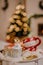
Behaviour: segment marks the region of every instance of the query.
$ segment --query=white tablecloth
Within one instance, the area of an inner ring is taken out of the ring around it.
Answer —
[[[16,58],[16,60],[13,58],[5,56],[1,53],[0,54],[0,60],[2,60],[2,65],[17,65],[19,64],[22,65],[19,63],[16,62],[22,59],[19,58]],[[9,44],[3,41],[0,41],[0,51],[3,50],[5,45],[7,45]],[[40,59],[43,58],[43,50],[41,49],[37,49],[38,52],[42,51],[42,55],[41,55]],[[25,63],[23,63],[23,65],[27,64]],[[28,63],[29,63],[29,62],[28,61]],[[31,64],[30,63],[30,65],[31,65]]]
[[[0,60],[2,60],[2,65],[20,65],[18,64],[22,65],[21,64],[25,65],[26,63],[25,62],[23,63],[17,63],[22,59],[20,58],[13,58],[6,56],[4,56],[1,52],[0,55]],[[42,54],[38,60],[41,60],[39,59],[43,58],[43,51]],[[27,63],[32,62],[32,64],[34,65],[33,62],[35,62],[35,60],[31,61],[27,62]],[[36,51],[40,52],[43,50],[39,49]],[[37,60],[37,59],[36,58],[36,60]]]

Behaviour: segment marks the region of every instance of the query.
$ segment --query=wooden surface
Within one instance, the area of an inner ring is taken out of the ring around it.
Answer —
[[[0,59],[0,65],[2,65],[2,61]]]

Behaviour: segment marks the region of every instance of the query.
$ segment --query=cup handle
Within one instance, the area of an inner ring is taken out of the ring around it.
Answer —
[[[37,38],[34,39],[40,41],[34,46],[35,48],[41,44],[41,39],[37,37]]]

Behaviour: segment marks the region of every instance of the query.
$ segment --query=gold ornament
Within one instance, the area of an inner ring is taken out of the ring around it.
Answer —
[[[15,21],[12,17],[8,20],[12,23],[16,22]]]
[[[16,15],[13,15],[13,18],[16,19],[20,19],[20,16]]]
[[[9,27],[7,32],[12,32],[13,28],[14,30],[14,25],[11,25],[10,28]]]
[[[14,27],[14,25],[12,25],[11,24],[10,29],[13,29]]]
[[[22,11],[18,10],[14,13],[16,14],[20,14],[20,12]]]
[[[28,15],[24,12],[22,12],[20,13],[24,16]]]
[[[28,18],[27,17],[23,17],[22,20],[23,22],[27,22]]]
[[[22,22],[19,20],[17,20],[16,23],[20,26],[22,26]]]
[[[28,27],[28,25],[29,24],[25,23],[24,22],[23,27]]]
[[[23,29],[25,33],[28,29],[27,28],[23,28]]]
[[[21,9],[21,5],[18,5],[16,8],[17,10],[20,9]]]
[[[17,10],[26,8],[23,6],[25,5],[21,5],[21,4],[16,7]]]
[[[20,31],[20,29],[21,28],[17,27],[15,29],[16,32]]]
[[[16,23],[15,25],[14,23],[14,30],[17,26]]]
[[[6,40],[9,40],[10,38],[10,36],[8,34],[6,37]]]

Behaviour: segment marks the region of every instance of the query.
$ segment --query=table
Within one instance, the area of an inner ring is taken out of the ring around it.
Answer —
[[[5,45],[8,45],[8,43],[4,41],[0,40],[0,52],[2,53]],[[0,60],[0,65],[2,65],[2,60]]]
[[[20,64],[25,63],[29,63],[34,62],[35,64],[33,65],[39,65],[38,61],[43,58],[43,56],[42,56],[39,58],[34,59],[30,61],[21,61],[21,59],[20,57],[18,61],[18,58],[13,58],[5,56],[1,53],[0,52],[0,57],[1,59],[0,60],[2,61],[2,65],[13,65],[15,65],[13,64],[18,65],[18,63],[22,63]],[[4,64],[3,63],[4,61]],[[7,64],[5,64],[5,63],[6,63]]]
[[[0,59],[0,61],[4,62],[2,61],[4,61],[5,64],[5,61],[7,65],[13,64],[17,65],[15,64],[20,63],[27,63],[34,62],[36,64],[34,65],[38,65],[38,61],[41,59],[37,59],[32,61],[23,61],[15,62],[13,59],[13,62],[10,60],[3,58],[5,59]],[[10,64],[9,63],[10,61]],[[2,63],[2,65],[3,65],[3,64]]]
[[[39,59],[34,60],[25,62],[18,62],[21,63],[27,63],[34,62],[36,64],[34,65],[39,65],[38,62],[41,58]]]
[[[43,57],[41,57],[31,61],[27,61],[23,62],[25,61],[21,62],[17,62],[13,59],[15,58],[10,58],[3,56],[3,54],[1,52],[0,57],[0,61],[2,61],[1,63],[3,63],[3,61],[4,61],[8,63],[14,61],[13,62],[16,64],[19,63],[25,63],[34,62],[36,64],[34,65],[38,65],[38,61],[43,58]],[[1,42],[0,47],[0,51],[2,52],[2,49],[3,51],[5,44],[6,46],[6,42],[1,41],[0,44]],[[42,51],[40,48],[39,51]],[[2,54],[2,55],[1,56],[1,54]],[[10,63],[10,64],[11,64],[12,63]],[[4,64],[2,64],[2,65],[3,65]],[[9,64],[7,64],[7,65],[8,65]]]

